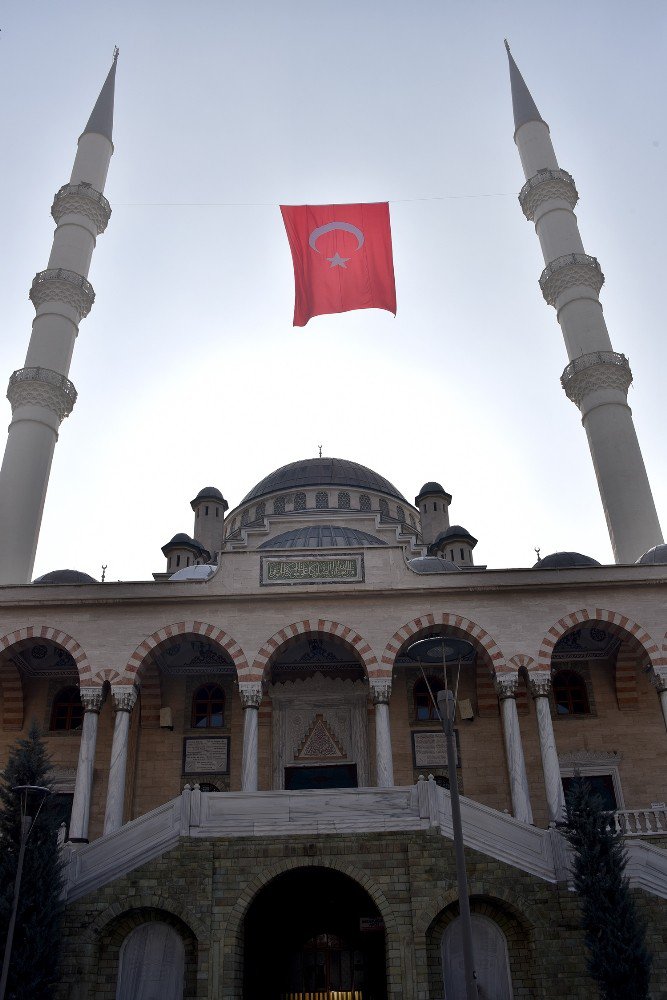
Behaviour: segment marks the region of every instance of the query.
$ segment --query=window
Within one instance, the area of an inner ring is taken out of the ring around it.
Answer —
[[[206,504],[204,510],[205,516],[208,516],[209,512],[209,506],[207,505]]]
[[[371,501],[368,495],[362,494],[359,498],[359,510],[370,511],[371,509]]]
[[[611,774],[584,774],[579,776],[590,785],[591,791],[601,799],[603,804],[603,808],[609,811],[615,811],[619,808],[617,798],[614,780]],[[573,782],[577,781],[577,776],[562,776],[563,788],[566,800],[570,792]]]
[[[428,678],[428,685],[422,677],[415,684],[413,691],[414,715],[416,721],[434,721],[439,722],[440,718],[437,709],[437,693],[444,688],[444,684],[440,679]],[[429,684],[433,697],[430,695]],[[432,700],[436,699],[436,705]]]
[[[389,509],[388,502],[384,499],[380,499],[379,505],[381,517],[389,517]]]
[[[50,730],[55,731],[68,731],[80,729],[83,721],[84,710],[80,698],[78,686],[70,686],[60,690],[54,698],[51,715]]]
[[[273,506],[273,510],[274,514],[285,514],[285,497],[280,497],[275,500]]]
[[[397,517],[398,520],[403,521],[405,520],[405,515],[404,510],[401,505],[397,505],[396,511]]]
[[[581,675],[571,670],[564,669],[557,672],[553,679],[553,695],[558,715],[590,714],[590,707],[585,680]]]
[[[434,511],[437,511],[437,504],[438,503],[434,502],[433,507]]]
[[[464,560],[465,556],[464,557],[464,552],[463,548],[460,548],[460,556],[461,560]]]
[[[177,554],[176,557],[176,565],[177,567],[180,566],[181,558],[180,554]]]
[[[298,492],[295,494],[294,505],[294,511],[301,511],[306,509],[306,494],[303,492]]]
[[[244,526],[248,524],[249,520],[249,510],[246,509],[242,514],[241,519],[241,525]],[[284,500],[283,503],[284,505]]]
[[[255,515],[256,519],[262,519],[265,517],[266,507],[265,502],[262,502],[257,505]]]
[[[216,506],[215,511],[215,516],[218,517],[219,517],[219,508],[220,507]]]
[[[224,721],[225,693],[219,685],[211,683],[200,687],[193,696],[191,726],[193,728],[223,728]]]
[[[317,492],[316,497],[316,509],[328,509],[329,505],[329,499],[327,493],[322,491],[323,492]]]
[[[169,556],[168,559],[168,569],[172,568],[171,567],[171,556]]]
[[[350,495],[348,491],[338,492],[338,509],[350,509]]]

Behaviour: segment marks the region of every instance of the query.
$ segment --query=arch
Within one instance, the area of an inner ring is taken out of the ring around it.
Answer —
[[[545,931],[549,930],[550,925],[539,907],[530,902],[529,898],[514,890],[509,890],[500,885],[490,886],[488,882],[473,876],[468,879],[469,897],[480,903],[485,903],[504,911],[519,923],[526,934],[530,934],[535,929],[540,928]],[[457,903],[459,898],[456,886],[452,886],[432,900],[414,915],[415,937],[426,935],[443,913]]]
[[[115,670],[111,668],[102,668],[97,670],[91,679],[92,685],[97,686],[104,686],[105,683],[114,684],[118,684],[121,680],[121,675]]]
[[[267,669],[269,659],[295,637],[310,633],[317,633],[336,636],[352,646],[362,661],[368,677],[380,676],[382,672],[377,669],[377,659],[367,641],[355,630],[340,623],[322,619],[301,621],[282,628],[266,641],[257,654],[251,668],[246,667],[243,677],[239,671],[239,679],[248,682],[258,682],[262,680]]]
[[[535,672],[539,669],[534,659],[529,655],[521,653],[515,653],[508,661],[508,666],[515,667],[517,674],[523,667],[529,675]]]
[[[122,998],[151,995],[155,996],[158,989],[160,995],[168,994],[174,1000],[183,1000],[185,983],[185,942],[179,930],[165,920],[149,919],[133,927],[124,937],[118,951],[118,964],[116,996]]]
[[[92,678],[92,669],[87,656],[82,648],[75,639],[61,630],[47,626],[29,626],[8,633],[0,637],[0,653],[26,639],[48,639],[68,651],[75,661],[79,678],[80,685],[90,685]]]
[[[139,910],[151,910],[169,915],[178,919],[188,930],[199,943],[207,943],[209,938],[209,931],[207,925],[185,907],[181,901],[166,894],[161,887],[159,895],[146,892],[131,897],[131,904],[127,898],[111,904],[86,925],[86,934],[92,939],[97,939],[103,932],[107,931],[125,917]]]
[[[167,639],[188,634],[200,635],[218,644],[228,652],[233,661],[239,677],[248,672],[248,664],[244,653],[239,644],[225,631],[214,625],[198,621],[182,621],[163,627],[143,640],[130,657],[123,673],[122,683],[129,684],[135,683],[148,654],[159,645]]]
[[[508,666],[502,652],[492,637],[479,625],[463,616],[447,612],[443,613],[428,613],[407,623],[398,630],[387,644],[381,659],[381,670],[377,672],[384,676],[391,676],[396,656],[402,646],[411,638],[424,630],[437,628],[441,626],[455,629],[477,642],[488,654],[493,674],[514,672]]]
[[[622,614],[604,609],[596,608],[594,609],[581,609],[558,620],[548,631],[542,641],[538,655],[538,669],[550,671],[551,667],[551,660],[554,648],[559,639],[577,625],[593,622],[599,622],[611,627],[616,636],[620,633],[633,637],[647,655],[652,670],[655,675],[656,668],[667,663],[667,659],[661,653],[657,644],[641,625]]]

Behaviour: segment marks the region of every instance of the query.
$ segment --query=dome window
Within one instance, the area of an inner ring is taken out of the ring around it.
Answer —
[[[80,729],[83,721],[84,709],[81,701],[78,686],[69,686],[60,690],[55,696],[52,707],[50,726],[50,731],[71,731]]]
[[[206,684],[197,689],[193,697],[191,725],[192,728],[222,728],[224,724],[225,694],[221,687],[215,684]]]
[[[255,519],[263,519],[265,516],[266,507],[265,502],[262,502],[257,505],[255,513]]]
[[[397,505],[396,511],[397,517],[401,522],[405,521],[405,513],[403,507],[399,505]]]
[[[306,494],[303,492],[298,492],[295,494],[294,505],[294,511],[301,511],[306,510]]]
[[[329,498],[327,493],[323,491],[318,491],[316,495],[316,509],[328,509],[329,505]]]
[[[247,509],[242,513],[241,518],[241,525],[244,526],[248,524],[249,522],[249,512]]]
[[[343,491],[338,493],[338,509],[350,509],[350,495],[348,491]]]
[[[278,497],[274,502],[273,506],[273,510],[274,514],[285,514],[285,497]]]
[[[389,518],[389,508],[388,503],[385,499],[381,499],[379,503],[380,509],[380,513],[382,518]]]
[[[371,501],[369,496],[365,494],[361,494],[359,498],[359,509],[363,511],[371,511]]]

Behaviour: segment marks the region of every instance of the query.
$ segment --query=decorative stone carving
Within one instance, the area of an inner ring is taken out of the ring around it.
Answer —
[[[103,688],[99,687],[80,687],[80,698],[85,712],[92,712],[99,713],[103,702]]]
[[[587,394],[595,390],[606,388],[616,389],[626,393],[633,379],[629,363],[625,355],[610,351],[590,353],[577,358],[566,367],[561,377],[561,384],[569,399],[579,406]]]
[[[48,408],[62,421],[71,413],[77,398],[77,392],[72,382],[63,375],[49,369],[36,367],[17,370],[11,375],[8,386],[7,397],[11,404],[13,413],[20,405],[36,405]]]
[[[525,183],[520,192],[518,198],[527,221],[534,221],[535,212],[542,203],[550,199],[558,199],[565,200],[573,209],[577,203],[579,196],[572,176],[564,170],[556,170],[544,169],[539,171]]]
[[[80,214],[89,219],[95,227],[98,235],[104,232],[110,219],[111,209],[109,202],[102,193],[96,190],[85,181],[78,184],[67,184],[61,187],[55,196],[51,210],[52,216],[57,224],[61,221],[62,217],[67,214]]]
[[[61,268],[54,268],[37,273],[33,281],[30,291],[29,296],[36,309],[45,302],[52,301],[60,301],[77,311],[80,319],[85,318],[94,304],[95,294],[92,286],[85,277],[73,271]]]
[[[390,678],[380,680],[370,680],[370,686],[371,696],[374,705],[383,704],[388,704],[390,700],[392,686]]]
[[[528,675],[529,690],[533,698],[542,697],[548,697],[551,690],[551,674],[547,671],[540,671]]]
[[[136,687],[132,686],[112,686],[111,690],[114,706],[117,712],[131,712],[136,702],[138,693]]]
[[[346,759],[347,755],[332,729],[322,714],[318,713],[295,755],[295,760]]]
[[[574,769],[581,767],[619,765],[623,758],[623,754],[619,751],[602,751],[576,750],[558,754],[559,763],[561,767]]]
[[[262,699],[262,689],[261,684],[249,682],[239,682],[239,693],[243,709],[250,708],[259,709]]]
[[[656,668],[655,667],[651,675],[651,681],[659,693],[667,691],[667,667],[661,666]]]
[[[586,254],[572,253],[561,256],[550,263],[545,267],[539,280],[540,287],[547,303],[555,307],[558,298],[561,293],[574,286],[583,285],[592,288],[597,296],[604,282],[604,276],[597,259]]]
[[[500,700],[516,697],[518,685],[518,677],[514,675],[505,676],[501,675],[497,675],[494,680],[494,686],[497,694]]]

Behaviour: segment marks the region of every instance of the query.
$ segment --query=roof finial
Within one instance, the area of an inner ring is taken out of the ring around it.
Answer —
[[[114,47],[113,56],[113,62],[116,63],[119,55],[119,48],[117,45]]]
[[[322,447],[324,447],[320,444],[318,447],[319,451],[319,458],[323,457],[322,456]]]
[[[505,38],[505,46],[507,51],[509,62],[512,99],[515,125],[515,134],[521,126],[531,121],[544,122],[511,53],[507,40]]]
[[[94,108],[83,134],[90,133],[100,133],[112,142],[115,77],[118,54],[119,50],[117,45],[114,49],[113,61]]]
[[[540,557],[541,548],[539,547],[535,547],[534,550],[537,555],[537,559],[538,565],[541,561],[541,555]]]
[[[507,39],[505,38],[504,40],[504,44],[506,48],[508,54],[511,54],[511,52],[509,44]]]

